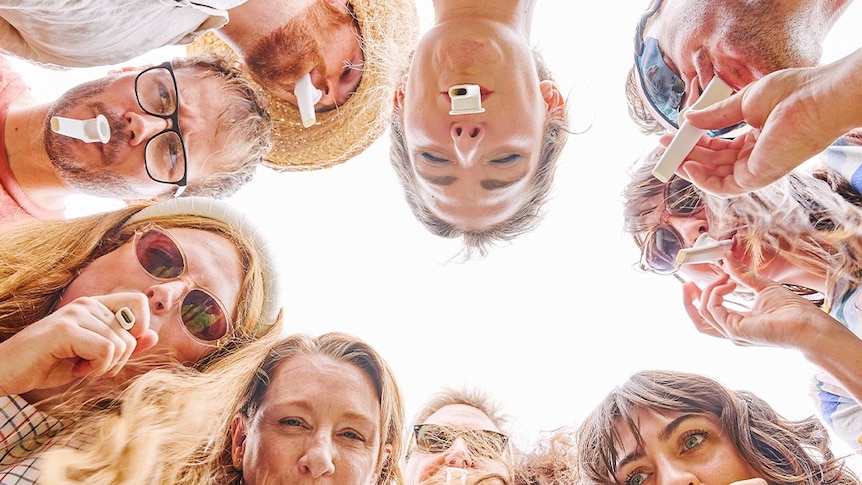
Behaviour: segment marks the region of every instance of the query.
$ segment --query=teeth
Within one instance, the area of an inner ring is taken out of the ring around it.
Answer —
[[[55,116],[51,118],[51,129],[56,133],[78,139],[88,143],[97,142],[106,143],[111,139],[110,126],[105,116],[99,113],[95,118],[84,120],[80,120]]]
[[[316,121],[316,116],[314,106],[322,97],[322,92],[314,87],[311,81],[310,73],[307,73],[299,79],[296,84],[294,93],[296,97],[303,125],[307,128],[313,125]]]

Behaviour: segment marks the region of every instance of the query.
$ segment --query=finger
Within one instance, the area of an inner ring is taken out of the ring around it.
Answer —
[[[112,314],[112,318],[118,329],[123,329],[115,314],[122,308],[127,308],[134,317],[134,323],[132,327],[126,331],[132,335],[135,339],[139,339],[149,330],[150,318],[150,312],[147,297],[143,293],[137,292],[123,292],[97,296],[93,297],[101,303]]]
[[[744,115],[742,110],[743,94],[743,90],[721,101],[702,109],[690,109],[686,111],[685,116],[689,123],[699,128],[708,130],[713,129],[720,129],[744,121]]]
[[[722,334],[716,330],[712,324],[702,317],[699,311],[697,303],[701,296],[701,291],[694,282],[683,283],[683,302],[686,312],[698,331],[701,333],[715,337],[724,338]]]

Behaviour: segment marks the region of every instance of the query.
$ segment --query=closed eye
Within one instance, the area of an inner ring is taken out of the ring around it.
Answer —
[[[494,159],[490,161],[491,163],[498,164],[504,164],[513,162],[518,160],[522,158],[522,156],[518,154],[513,154],[506,157],[498,159]]]
[[[420,155],[425,161],[433,163],[445,163],[449,161],[449,160],[442,158],[434,156],[427,152],[421,152]]]

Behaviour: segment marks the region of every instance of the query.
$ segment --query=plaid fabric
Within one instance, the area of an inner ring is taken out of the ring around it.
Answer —
[[[31,456],[48,438],[60,430],[61,426],[59,421],[43,413],[17,395],[0,396],[0,446],[0,484],[34,484],[39,474],[36,456]]]

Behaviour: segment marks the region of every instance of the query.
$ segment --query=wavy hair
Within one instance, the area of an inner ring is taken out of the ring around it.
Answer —
[[[245,273],[242,278],[236,311],[233,318],[235,333],[233,341],[198,362],[197,366],[204,366],[233,349],[260,337],[275,325],[260,324],[266,301],[263,254],[256,241],[247,234],[215,219],[191,215],[162,216],[126,223],[130,217],[149,204],[144,204],[111,212],[67,220],[33,221],[7,225],[0,233],[0,300],[0,341],[5,340],[30,324],[51,314],[63,291],[89,263],[131,241],[137,229],[152,221],[164,228],[189,228],[213,232],[227,239],[237,248]],[[79,381],[74,387],[75,399],[70,395],[58,396],[58,402],[49,404],[56,407],[51,412],[59,417],[64,414],[63,408],[73,408],[76,400],[96,399],[107,402],[119,391],[118,380],[106,379]],[[128,377],[167,363],[162,356],[145,354],[140,357],[133,357],[123,372]]]
[[[417,191],[416,175],[411,164],[403,128],[402,111],[395,108],[391,117],[390,134],[390,160],[404,191],[405,198],[415,218],[424,225],[426,229],[436,236],[447,238],[462,238],[465,259],[470,259],[474,254],[484,258],[495,243],[509,241],[536,228],[541,220],[543,207],[551,193],[556,164],[568,139],[568,116],[564,104],[549,112],[545,122],[544,137],[539,157],[539,166],[533,178],[530,191],[525,203],[507,220],[481,230],[465,230],[447,222],[435,215],[424,202]],[[552,80],[552,75],[539,52],[534,50],[533,53],[539,80]]]
[[[163,369],[151,372],[137,379],[121,397],[121,407],[117,410],[103,412],[77,427],[69,440],[90,443],[89,449],[54,448],[42,456],[42,479],[51,484],[151,484],[171,485],[242,484],[242,474],[233,468],[231,453],[231,421],[238,412],[253,417],[279,365],[297,356],[321,355],[356,366],[372,378],[380,401],[382,435],[378,452],[379,485],[402,484],[403,478],[399,463],[404,421],[401,393],[390,367],[373,348],[358,338],[343,333],[333,332],[314,337],[300,334],[277,340],[271,334],[234,352],[202,372],[191,369]],[[392,445],[392,457],[385,453],[385,445]]]
[[[797,267],[827,276],[839,276],[859,285],[862,281],[862,196],[836,172],[826,169],[820,169],[811,174],[798,170],[760,190],[734,197],[722,198],[700,192],[706,207],[711,232],[726,234],[737,233],[752,261],[751,267],[755,271],[769,262],[765,258],[778,255]],[[636,243],[641,246],[638,235],[653,229],[647,217],[659,207],[656,198],[663,194],[664,184],[650,173],[663,152],[664,147],[658,147],[649,153],[633,172],[631,181],[622,192],[624,207],[624,230],[634,235]]]
[[[638,431],[637,413],[642,410],[669,412],[710,414],[716,416],[741,457],[769,483],[809,485],[848,485],[858,483],[857,477],[830,451],[828,434],[822,423],[813,417],[797,421],[787,420],[774,411],[766,402],[750,392],[730,390],[713,380],[703,376],[681,372],[652,370],[636,373],[609,394],[584,421],[578,431],[578,459],[584,478],[595,484],[615,485],[616,464],[621,443],[620,428],[628,429],[640,444],[642,439]]]

